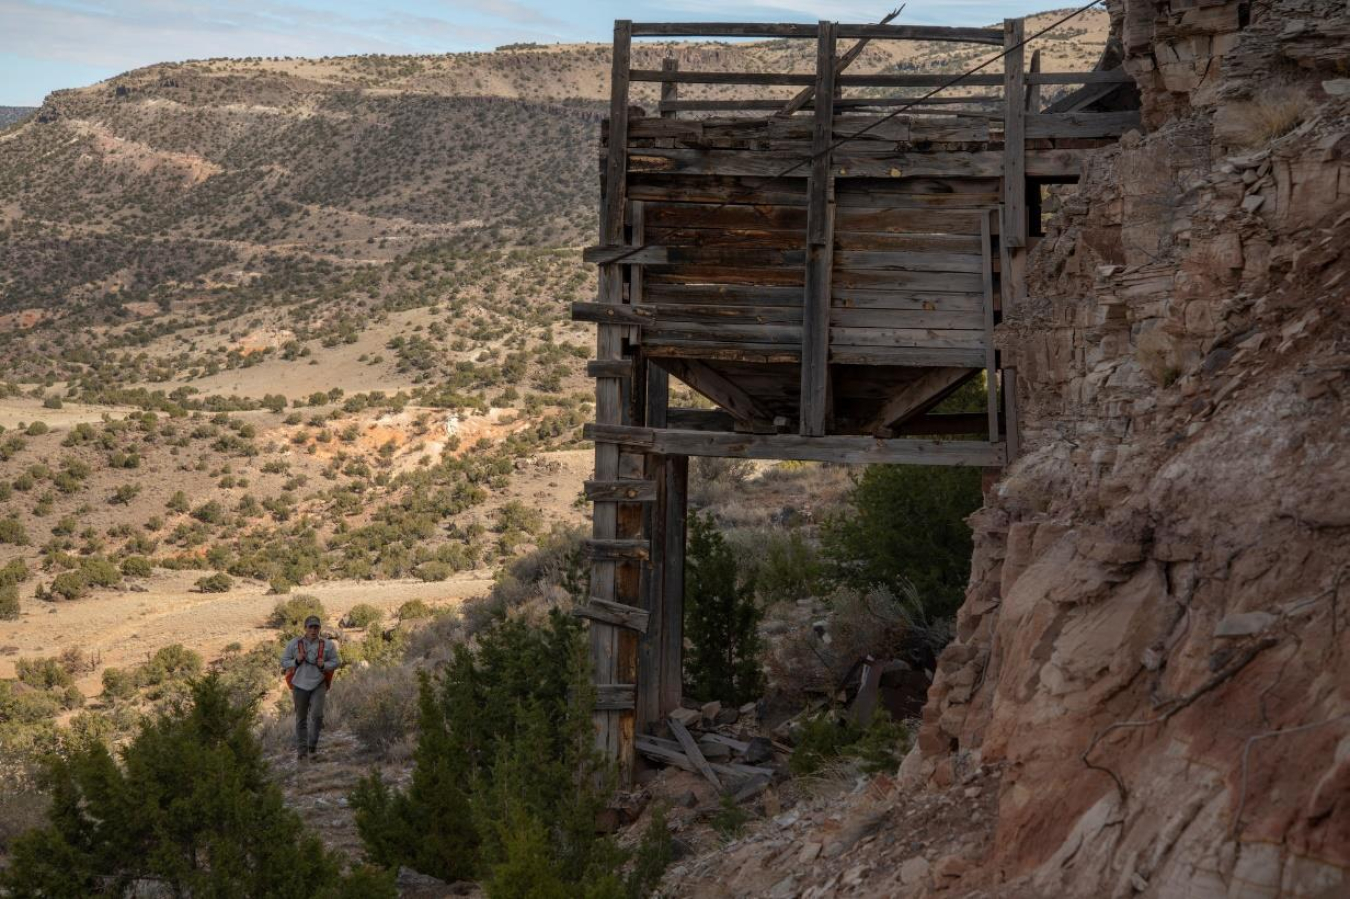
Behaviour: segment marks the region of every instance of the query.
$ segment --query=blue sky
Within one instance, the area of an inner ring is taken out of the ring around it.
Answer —
[[[0,0],[0,105],[38,105],[51,90],[85,85],[133,68],[160,61],[226,56],[314,56],[365,53],[421,53],[487,49],[504,43],[608,40],[614,18],[648,21],[711,20],[736,21],[877,21],[892,2],[785,0],[427,0],[395,0],[381,3],[333,0]],[[1054,2],[987,2],[983,0],[910,0],[900,21],[917,24],[981,25],[1063,4]]]

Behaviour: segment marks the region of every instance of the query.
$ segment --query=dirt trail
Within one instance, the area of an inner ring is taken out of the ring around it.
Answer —
[[[101,669],[141,663],[161,647],[178,641],[201,653],[208,661],[219,656],[224,647],[237,641],[246,649],[275,633],[264,624],[278,599],[261,583],[246,583],[227,593],[207,594],[193,592],[192,585],[202,572],[159,571],[145,582],[149,592],[109,591],[73,602],[26,602],[21,620],[0,624],[0,677],[12,677],[15,660],[22,656],[52,656],[75,646],[99,660],[99,668],[77,683],[89,696],[101,691]],[[368,603],[391,613],[408,600],[420,599],[434,606],[448,606],[484,592],[491,586],[491,573],[482,570],[462,573],[444,582],[429,583],[413,580],[379,581],[334,581],[296,589],[322,600],[332,625],[356,603]]]

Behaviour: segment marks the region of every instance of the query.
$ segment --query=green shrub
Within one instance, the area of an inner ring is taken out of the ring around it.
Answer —
[[[218,573],[198,579],[195,583],[196,588],[202,593],[221,593],[228,592],[233,586],[233,579],[227,574],[223,572]]]
[[[849,495],[850,510],[828,519],[822,530],[822,544],[833,578],[863,591],[879,584],[899,593],[907,581],[919,592],[926,613],[931,616],[951,616],[959,608],[969,576],[973,545],[972,532],[965,519],[982,505],[980,469],[963,467],[878,465],[866,468]]]
[[[63,408],[63,402],[60,396],[54,394],[46,397],[43,402],[43,407],[48,409],[59,410]]]
[[[28,545],[29,537],[22,523],[13,517],[5,519],[0,519],[0,544],[7,544],[21,546]]]
[[[369,858],[386,867],[406,866],[450,881],[486,876],[489,896],[582,895],[581,886],[612,875],[622,858],[612,841],[595,835],[595,816],[604,805],[606,792],[595,787],[603,769],[593,747],[588,666],[582,632],[577,623],[555,612],[543,628],[515,620],[505,621],[480,634],[476,652],[461,644],[437,683],[423,673],[419,693],[419,737],[411,783],[405,791],[391,790],[377,774],[363,779],[350,798]]]
[[[454,572],[453,567],[445,562],[432,560],[421,564],[415,568],[413,573],[421,580],[425,582],[435,582],[447,580]]]
[[[137,689],[137,684],[135,674],[119,668],[110,667],[103,670],[101,677],[103,696],[113,702],[129,700],[135,696]]]
[[[28,579],[30,573],[24,560],[15,558],[0,567],[0,586],[18,585]]]
[[[146,721],[117,761],[101,741],[50,759],[47,777],[53,801],[48,824],[15,840],[7,869],[0,873],[0,887],[12,895],[84,896],[104,893],[109,885],[155,882],[174,895],[221,896],[272,896],[285,899],[319,896],[394,899],[392,876],[363,871],[343,877],[340,863],[304,825],[270,777],[253,731],[253,706],[233,703],[217,678],[210,676],[191,687],[191,702]]]
[[[0,588],[0,620],[14,620],[20,618],[20,602],[18,586],[14,584],[2,584]]]
[[[718,811],[711,816],[709,822],[713,829],[725,840],[735,839],[741,833],[750,816],[748,812],[737,804],[732,796],[727,793],[720,797]]]
[[[326,620],[325,610],[320,600],[315,596],[306,594],[297,594],[275,604],[272,614],[268,621],[268,625],[282,630],[282,636],[286,638],[296,636],[303,632],[305,619],[311,615],[315,615],[322,621]]]
[[[29,424],[25,432],[29,436],[41,436],[49,432],[50,429],[46,423],[41,421],[35,421]]]
[[[864,771],[872,774],[896,770],[913,737],[904,725],[893,721],[884,709],[878,709],[866,727],[860,727],[849,716],[830,711],[807,720],[798,736],[789,764],[792,774],[799,776],[815,773],[832,760],[846,756],[858,759]]]
[[[381,622],[383,618],[383,612],[375,606],[365,603],[359,603],[351,608],[344,617],[341,622],[344,627],[360,629],[366,629],[369,625]]]
[[[690,516],[685,581],[685,638],[688,644],[684,667],[685,693],[701,700],[718,700],[738,704],[758,698],[762,691],[764,682],[759,660],[760,642],[757,631],[762,614],[755,602],[753,584],[740,582],[735,554],[709,517],[695,513]]]
[[[40,690],[61,690],[74,685],[74,678],[58,657],[46,657],[44,658],[19,658],[15,664],[15,673],[18,681],[30,687]]]
[[[75,600],[88,593],[89,586],[87,581],[79,571],[68,571],[56,576],[48,588],[48,595],[54,599]]]
[[[149,577],[153,572],[153,564],[149,559],[143,556],[128,556],[121,561],[120,568],[123,575],[129,577]]]
[[[342,669],[340,685],[331,692],[327,699],[327,711],[341,726],[350,730],[365,750],[382,757],[414,732],[418,718],[418,684],[415,670],[411,666],[398,665],[363,669],[349,666]],[[350,654],[350,649],[345,643],[342,650],[345,662]]]
[[[431,606],[421,599],[415,599],[404,602],[396,612],[399,622],[433,617],[434,611]]]

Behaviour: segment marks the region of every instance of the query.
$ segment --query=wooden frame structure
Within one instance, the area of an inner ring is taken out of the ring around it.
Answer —
[[[688,456],[999,467],[1017,454],[1015,372],[1001,371],[993,337],[1001,313],[1024,294],[1025,255],[1040,229],[1029,225],[1040,183],[1077,180],[1084,150],[1113,141],[1140,121],[1137,112],[1092,112],[1087,102],[1067,112],[1041,110],[1041,85],[1089,84],[1096,96],[1132,83],[1121,69],[1043,74],[1036,54],[1026,67],[1023,20],[1009,18],[1002,29],[888,25],[615,22],[609,117],[605,125],[600,243],[584,256],[600,267],[597,302],[573,304],[573,319],[597,323],[595,423],[585,429],[596,451],[595,474],[585,493],[594,504],[590,599],[576,613],[590,620],[597,745],[630,779],[638,737],[681,702],[683,576]],[[634,37],[791,38],[817,41],[813,73],[681,71],[673,58],[656,71],[631,67]],[[1001,93],[924,98],[893,93],[946,85],[951,75],[848,72],[863,43],[877,40],[953,41],[988,45],[1004,64],[966,77],[960,88],[998,89]],[[803,88],[791,99],[682,99],[681,84]],[[930,410],[981,372],[987,381],[987,411],[978,415],[936,415]],[[671,376],[714,402],[713,410],[669,408]],[[660,84],[654,115],[631,105],[630,83]],[[858,41],[841,55],[840,40]]]

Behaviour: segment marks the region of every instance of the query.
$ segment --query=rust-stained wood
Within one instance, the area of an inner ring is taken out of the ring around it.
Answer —
[[[588,480],[584,482],[584,493],[587,500],[592,501],[627,502],[653,502],[656,497],[656,484],[652,480],[620,479],[611,481]]]
[[[680,265],[653,265],[646,267],[645,282],[650,295],[652,285],[671,284],[731,284],[779,286],[802,286],[804,273],[800,267],[764,268],[684,264]]]
[[[831,161],[831,144],[834,114],[833,109],[836,81],[836,43],[834,22],[820,21],[816,67],[814,128],[808,198],[805,287],[801,333],[800,408],[799,429],[803,436],[820,436],[827,431],[830,401],[830,382],[828,349],[830,338],[829,315],[833,261],[834,195]]]
[[[668,717],[667,722],[668,727],[675,736],[685,755],[693,764],[696,770],[718,790],[722,789],[722,783],[703,755],[696,742],[683,723],[673,717]]]
[[[592,597],[586,604],[574,607],[571,613],[575,616],[642,633],[647,633],[649,617],[648,611],[625,604]]]
[[[905,439],[884,440],[866,436],[830,435],[815,437],[787,434],[755,434],[684,431],[590,424],[583,429],[586,437],[597,442],[608,442],[664,454],[834,462],[856,464],[885,463],[891,464],[1001,466],[1004,458],[1004,444],[961,441],[936,441]]]
[[[631,684],[596,684],[594,688],[596,697],[595,709],[609,711],[629,711],[634,708],[635,686]]]

